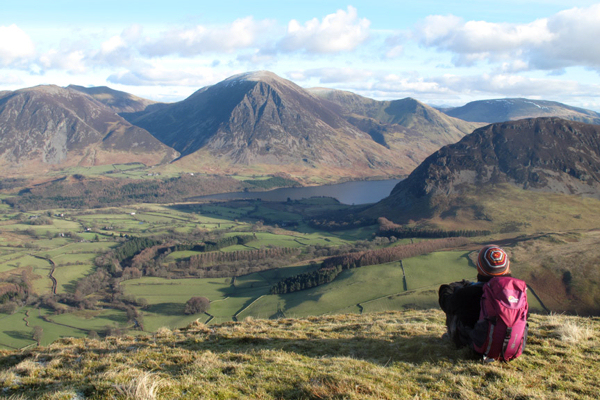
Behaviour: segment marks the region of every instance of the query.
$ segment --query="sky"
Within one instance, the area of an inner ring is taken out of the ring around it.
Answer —
[[[572,0],[479,0],[475,1],[401,0],[243,0],[161,0],[76,0],[0,0],[0,90],[14,90],[44,84],[94,86],[106,86],[152,100],[170,102],[182,100],[204,86],[215,84],[235,74],[251,71],[268,70],[303,87],[326,87],[349,91],[378,100],[390,100],[411,97],[428,104],[440,106],[460,106],[475,100],[519,97],[556,101],[600,112],[600,2]]]

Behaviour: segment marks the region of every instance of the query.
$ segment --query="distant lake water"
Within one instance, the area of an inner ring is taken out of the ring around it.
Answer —
[[[357,181],[331,185],[291,188],[283,188],[260,192],[238,192],[218,194],[193,198],[196,200],[225,200],[248,199],[260,199],[264,201],[271,201],[284,202],[288,199],[297,200],[314,197],[331,197],[337,199],[341,203],[349,205],[358,205],[362,204],[375,203],[388,196],[393,188],[401,180],[397,179],[390,180],[370,181]]]

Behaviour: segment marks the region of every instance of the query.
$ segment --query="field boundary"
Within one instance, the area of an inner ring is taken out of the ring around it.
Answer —
[[[240,310],[232,316],[233,321],[237,321],[237,316],[246,310],[259,300],[267,295],[261,295],[245,307]]]

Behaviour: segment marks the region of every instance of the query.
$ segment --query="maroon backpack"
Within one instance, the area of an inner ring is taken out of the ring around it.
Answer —
[[[519,356],[525,347],[528,328],[527,319],[528,313],[527,292],[527,286],[524,281],[510,277],[494,277],[483,286],[483,294],[481,300],[481,308],[479,320],[471,334],[474,350],[483,355],[484,360],[492,360],[509,361]]]

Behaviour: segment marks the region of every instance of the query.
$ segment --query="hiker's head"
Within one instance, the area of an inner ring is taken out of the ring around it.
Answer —
[[[483,281],[491,279],[492,277],[501,276],[505,276],[510,274],[510,263],[509,258],[505,251],[496,245],[488,245],[481,249],[478,255],[477,262],[478,280]]]

